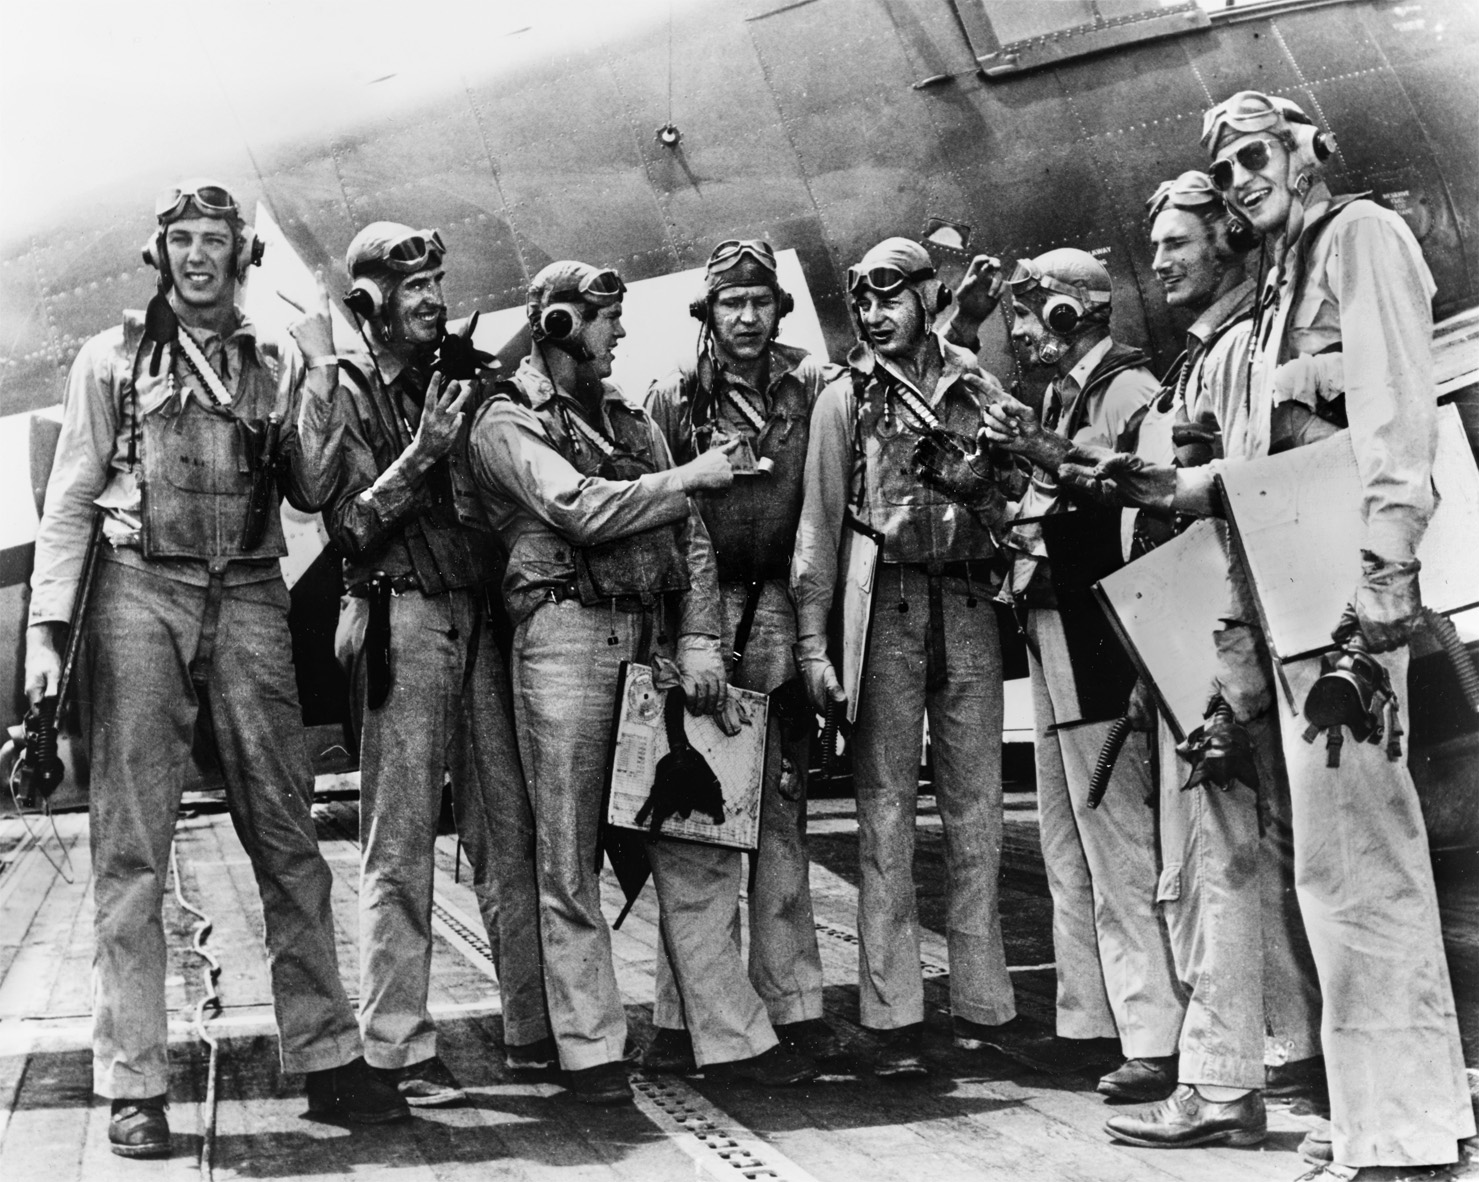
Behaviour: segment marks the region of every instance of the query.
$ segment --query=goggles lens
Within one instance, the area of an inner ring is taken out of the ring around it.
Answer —
[[[1220,158],[1214,162],[1209,170],[1213,183],[1219,191],[1225,192],[1232,187],[1234,175],[1233,166],[1234,160],[1249,172],[1258,172],[1267,166],[1270,158],[1269,141],[1261,138],[1242,145],[1229,157]]]
[[[1269,130],[1277,126],[1281,118],[1281,112],[1268,97],[1256,92],[1243,92],[1204,112],[1202,134],[1203,146],[1213,147],[1224,125],[1238,135]]]
[[[749,256],[762,266],[773,272],[777,269],[776,257],[773,248],[766,242],[759,240],[726,240],[715,247],[707,263],[706,271],[711,274],[725,271],[740,263],[745,256]]]
[[[625,292],[626,286],[616,271],[612,269],[603,269],[582,280],[579,290],[582,295],[600,300],[615,300]]]
[[[445,256],[446,250],[438,230],[421,230],[406,236],[388,248],[383,262],[386,267],[398,271],[409,273],[422,269],[430,263],[434,254],[438,261]]]
[[[239,205],[230,192],[221,186],[208,184],[189,189],[178,186],[172,186],[162,191],[156,199],[155,212],[157,220],[181,214],[188,203],[194,203],[203,215],[217,217],[239,217]]]
[[[856,267],[848,268],[848,291],[856,297],[865,287],[886,298],[895,295],[911,282],[932,278],[936,273],[932,266],[907,273],[892,265],[882,265],[863,270]]]
[[[1180,209],[1197,210],[1214,203],[1220,203],[1221,198],[1214,188],[1210,177],[1201,173],[1189,173],[1175,179],[1163,182],[1147,202],[1147,207],[1150,220],[1154,221],[1168,206]]]

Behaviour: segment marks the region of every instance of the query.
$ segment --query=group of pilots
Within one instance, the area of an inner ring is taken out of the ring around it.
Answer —
[[[1256,1145],[1267,1136],[1265,1094],[1328,1093],[1329,1120],[1300,1146],[1316,1178],[1375,1181],[1453,1162],[1475,1132],[1422,817],[1406,764],[1372,743],[1310,744],[1297,708],[1321,670],[1317,659],[1284,666],[1293,694],[1276,693],[1249,578],[1228,554],[1228,596],[1204,726],[1180,749],[1143,683],[1127,694],[1128,744],[1091,807],[1090,779],[1114,722],[1082,705],[1103,688],[1079,641],[1084,591],[1053,541],[1056,516],[1133,562],[1194,518],[1219,515],[1218,472],[1349,429],[1363,486],[1361,576],[1335,640],[1402,685],[1409,633],[1422,615],[1416,549],[1433,509],[1432,277],[1402,219],[1368,200],[1333,196],[1320,176],[1331,142],[1291,100],[1245,90],[1206,112],[1201,140],[1211,164],[1162,183],[1148,204],[1154,270],[1169,305],[1191,319],[1184,354],[1161,380],[1143,351],[1112,340],[1110,273],[1085,250],[1058,248],[1010,267],[978,256],[953,294],[918,241],[882,240],[846,274],[858,345],[836,366],[776,339],[791,302],[764,241],[721,242],[704,267],[696,354],[634,405],[610,379],[625,286],[617,272],[578,261],[551,262],[528,287],[531,350],[511,376],[494,378],[467,335],[447,334],[440,234],[377,221],[355,235],[345,255],[360,340],[335,342],[325,285],[281,342],[252,326],[236,297],[261,248],[228,189],[202,180],[166,189],[146,256],[161,276],[149,308],[85,343],[73,367],[35,551],[25,676],[34,700],[55,694],[69,620],[82,630],[79,703],[92,755],[91,842],[96,906],[94,1089],[111,1100],[110,1146],[126,1158],[168,1155],[164,887],[189,750],[202,733],[218,753],[231,817],[260,887],[283,1071],[304,1074],[311,1115],[374,1124],[463,1098],[428,1011],[434,840],[446,780],[496,962],[509,1069],[562,1069],[580,1101],[629,1102],[629,1065],[776,1086],[803,1084],[850,1059],[826,1019],[806,854],[806,780],[818,715],[848,710],[859,836],[859,1012],[877,1077],[928,1072],[913,857],[921,727],[927,717],[946,861],[949,991],[955,1043],[1045,1065],[1110,1056],[1108,1134],[1138,1146]],[[662,926],[651,1043],[631,1045],[596,873],[614,703],[622,662],[646,663],[692,715],[723,714],[730,685],[772,695],[746,957],[740,938],[741,852],[657,835],[646,842]],[[361,772],[358,1013],[342,986],[287,626],[279,498],[322,518],[345,563],[337,648],[350,675]],[[1028,650],[1043,853],[1054,909],[1057,1030],[1044,1034],[1017,1016],[1000,923],[1002,664],[999,621],[1017,619]],[[850,704],[833,631],[845,535],[861,528],[878,544],[871,636]],[[1023,404],[977,363],[979,329],[1007,301],[1018,354],[1053,375],[1040,409]],[[99,559],[86,604],[75,604],[90,546]]]

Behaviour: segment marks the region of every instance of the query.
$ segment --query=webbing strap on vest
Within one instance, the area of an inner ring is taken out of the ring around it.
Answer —
[[[736,629],[732,654],[733,660],[736,667],[742,662],[753,627],[758,608],[758,604],[764,587],[764,580],[756,579],[748,584],[743,608]]]

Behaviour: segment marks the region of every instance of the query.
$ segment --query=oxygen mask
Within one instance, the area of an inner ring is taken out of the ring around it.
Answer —
[[[1356,622],[1354,610],[1348,607],[1335,634],[1338,650],[1321,658],[1321,673],[1307,695],[1302,713],[1308,724],[1303,737],[1312,743],[1322,731],[1327,735],[1327,767],[1339,767],[1343,742],[1342,727],[1349,730],[1354,741],[1377,744],[1387,737],[1387,756],[1394,761],[1400,758],[1402,732],[1395,693],[1387,670],[1370,652]]]

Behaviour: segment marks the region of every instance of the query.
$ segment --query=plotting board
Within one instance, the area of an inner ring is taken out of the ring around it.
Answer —
[[[1282,663],[1330,649],[1330,634],[1359,581],[1363,524],[1361,512],[1362,489],[1347,430],[1318,443],[1261,459],[1226,465],[1219,480],[1236,543],[1251,576],[1271,653]],[[1421,585],[1424,604],[1444,614],[1479,605],[1479,475],[1455,406],[1439,407],[1438,448],[1432,477],[1439,501],[1417,554],[1422,562]]]
[[[1216,666],[1213,633],[1227,609],[1229,597],[1225,522],[1206,519],[1095,584],[1099,599],[1141,675],[1150,682],[1162,712],[1171,723],[1179,741],[1201,724]]]
[[[687,820],[676,814],[664,821],[661,835],[751,850],[758,846],[769,702],[768,695],[731,686],[727,691],[737,706],[741,724],[738,735],[726,736],[712,717],[684,713],[684,731],[691,745],[701,753],[719,780],[723,792],[725,820],[715,825],[703,814],[694,811]],[[649,831],[635,819],[650,795],[658,762],[670,751],[664,720],[665,691],[653,686],[651,667],[631,662],[623,665],[606,818],[617,827]]]

